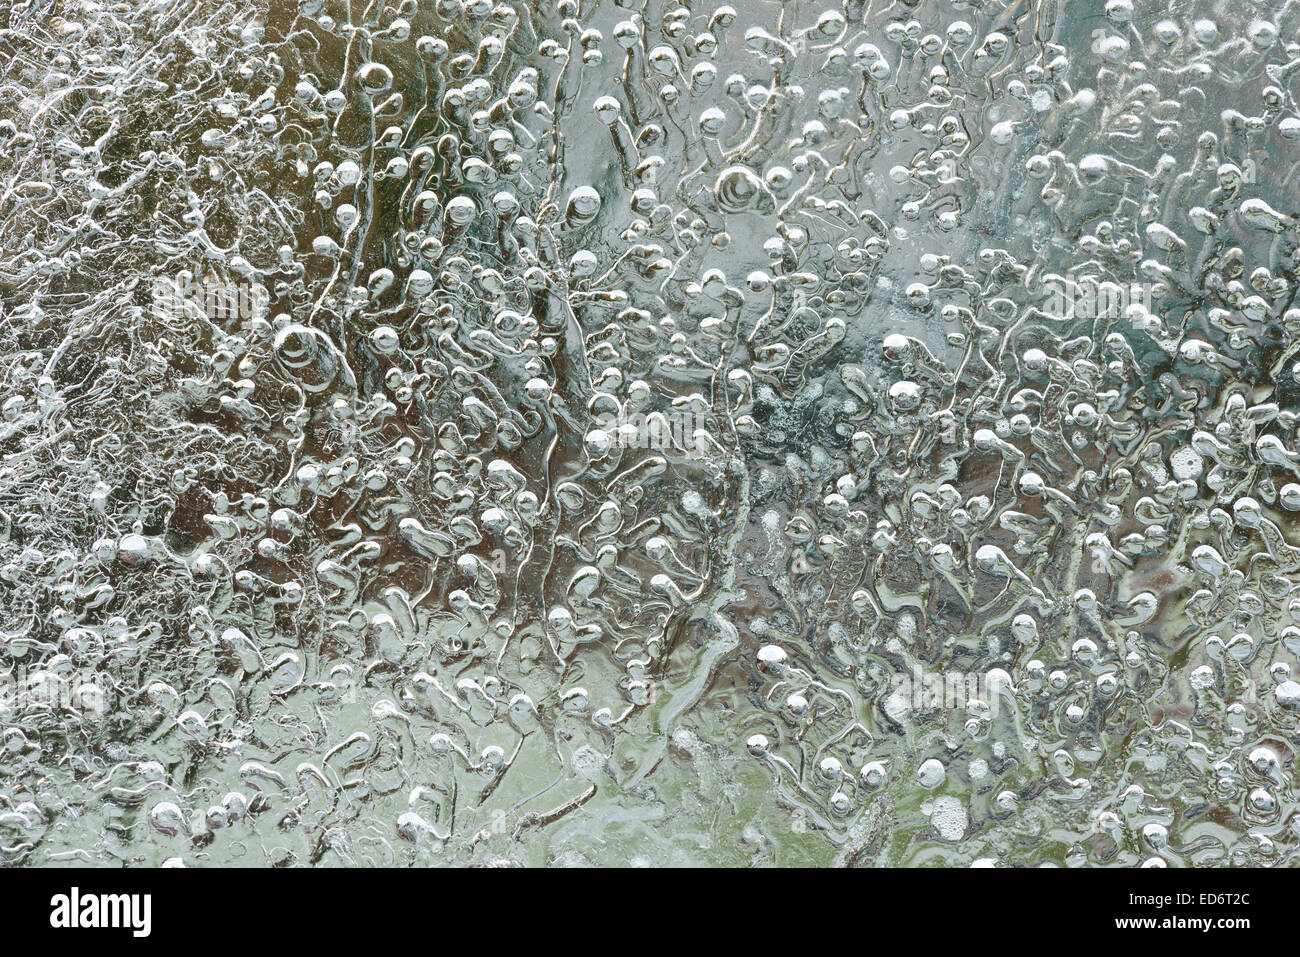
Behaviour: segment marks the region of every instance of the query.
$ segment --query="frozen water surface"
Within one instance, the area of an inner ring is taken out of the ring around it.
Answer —
[[[29,2],[0,9],[0,863],[25,865],[1175,865],[1290,864],[1300,843],[1294,773],[1300,715],[1300,434],[1298,4],[1197,2],[581,2]]]

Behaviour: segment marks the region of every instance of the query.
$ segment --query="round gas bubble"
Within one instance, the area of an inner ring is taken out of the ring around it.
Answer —
[[[297,323],[290,323],[281,328],[274,340],[273,351],[277,366],[309,394],[320,394],[326,392],[344,375],[351,377],[346,365],[335,346],[323,332]]]
[[[566,205],[566,220],[573,225],[584,225],[592,222],[596,217],[601,207],[602,203],[599,193],[591,186],[579,186],[570,193]]]

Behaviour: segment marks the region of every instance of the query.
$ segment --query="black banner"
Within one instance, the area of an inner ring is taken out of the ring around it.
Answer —
[[[0,870],[0,883],[13,930],[55,940],[77,934],[81,946],[98,937],[127,948],[190,945],[208,929],[262,946],[331,937],[340,921],[353,933],[366,934],[382,925],[384,941],[395,932],[418,936],[421,922],[445,904],[459,921],[478,913],[497,935],[502,924],[526,934],[528,926],[561,929],[572,920],[583,926],[591,916],[627,917],[654,906],[691,913],[703,943],[717,933],[734,946],[736,933],[759,932],[766,938],[768,924],[800,937],[814,926],[871,929],[963,945],[986,939],[1068,939],[1075,941],[1132,936],[1149,943],[1167,933],[1181,941],[1194,933],[1223,946],[1261,930],[1276,934],[1291,924],[1288,906],[1295,883],[1288,872],[1256,870],[1022,870],[753,870],[724,872],[620,870],[615,874],[589,870],[542,874],[520,869],[426,870]]]

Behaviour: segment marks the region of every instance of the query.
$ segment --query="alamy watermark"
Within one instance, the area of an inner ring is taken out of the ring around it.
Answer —
[[[263,285],[247,282],[201,281],[187,272],[175,277],[159,276],[154,279],[152,289],[152,304],[155,314],[171,318],[184,316],[190,309],[194,309],[213,321],[247,321],[266,309],[270,296]]]
[[[107,711],[109,696],[109,681],[103,673],[80,670],[57,672],[45,668],[29,670],[23,665],[10,672],[0,672],[0,716],[13,711],[46,708],[76,711],[91,719],[101,719]]]
[[[1131,305],[1139,305],[1149,312],[1152,304],[1152,283],[1134,282],[1127,285],[1085,277],[1077,280],[1048,280],[1044,284],[1048,298],[1044,311],[1056,318],[1066,320],[1073,319],[1122,318]]]
[[[984,702],[990,717],[997,716],[1003,692],[1011,690],[1009,676],[997,668],[986,673],[952,670],[944,672],[924,672],[915,664],[911,673],[895,674],[893,678],[894,693],[908,703],[911,711],[942,710],[966,711],[972,701]]]
[[[607,413],[597,417],[597,426],[611,436],[612,444],[618,447],[658,450],[680,450],[692,456],[702,456],[707,450],[706,418],[704,414],[688,411],[673,411],[668,413],[655,412],[618,415]]]
[[[55,894],[50,901],[50,927],[57,929],[95,929],[116,928],[129,929],[136,939],[150,936],[152,926],[151,915],[152,895],[147,893],[83,893],[79,887],[73,886],[67,894]]]

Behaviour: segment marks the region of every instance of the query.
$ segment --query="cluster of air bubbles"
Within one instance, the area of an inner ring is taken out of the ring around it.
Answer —
[[[1292,760],[1300,739],[1300,307],[1300,214],[1295,207],[1300,9],[1107,2],[1095,18],[1066,5],[859,1],[805,7],[447,0],[379,5],[49,4],[15,3],[1,36],[0,281],[0,863],[258,864],[653,863],[1285,864],[1300,845]]]

